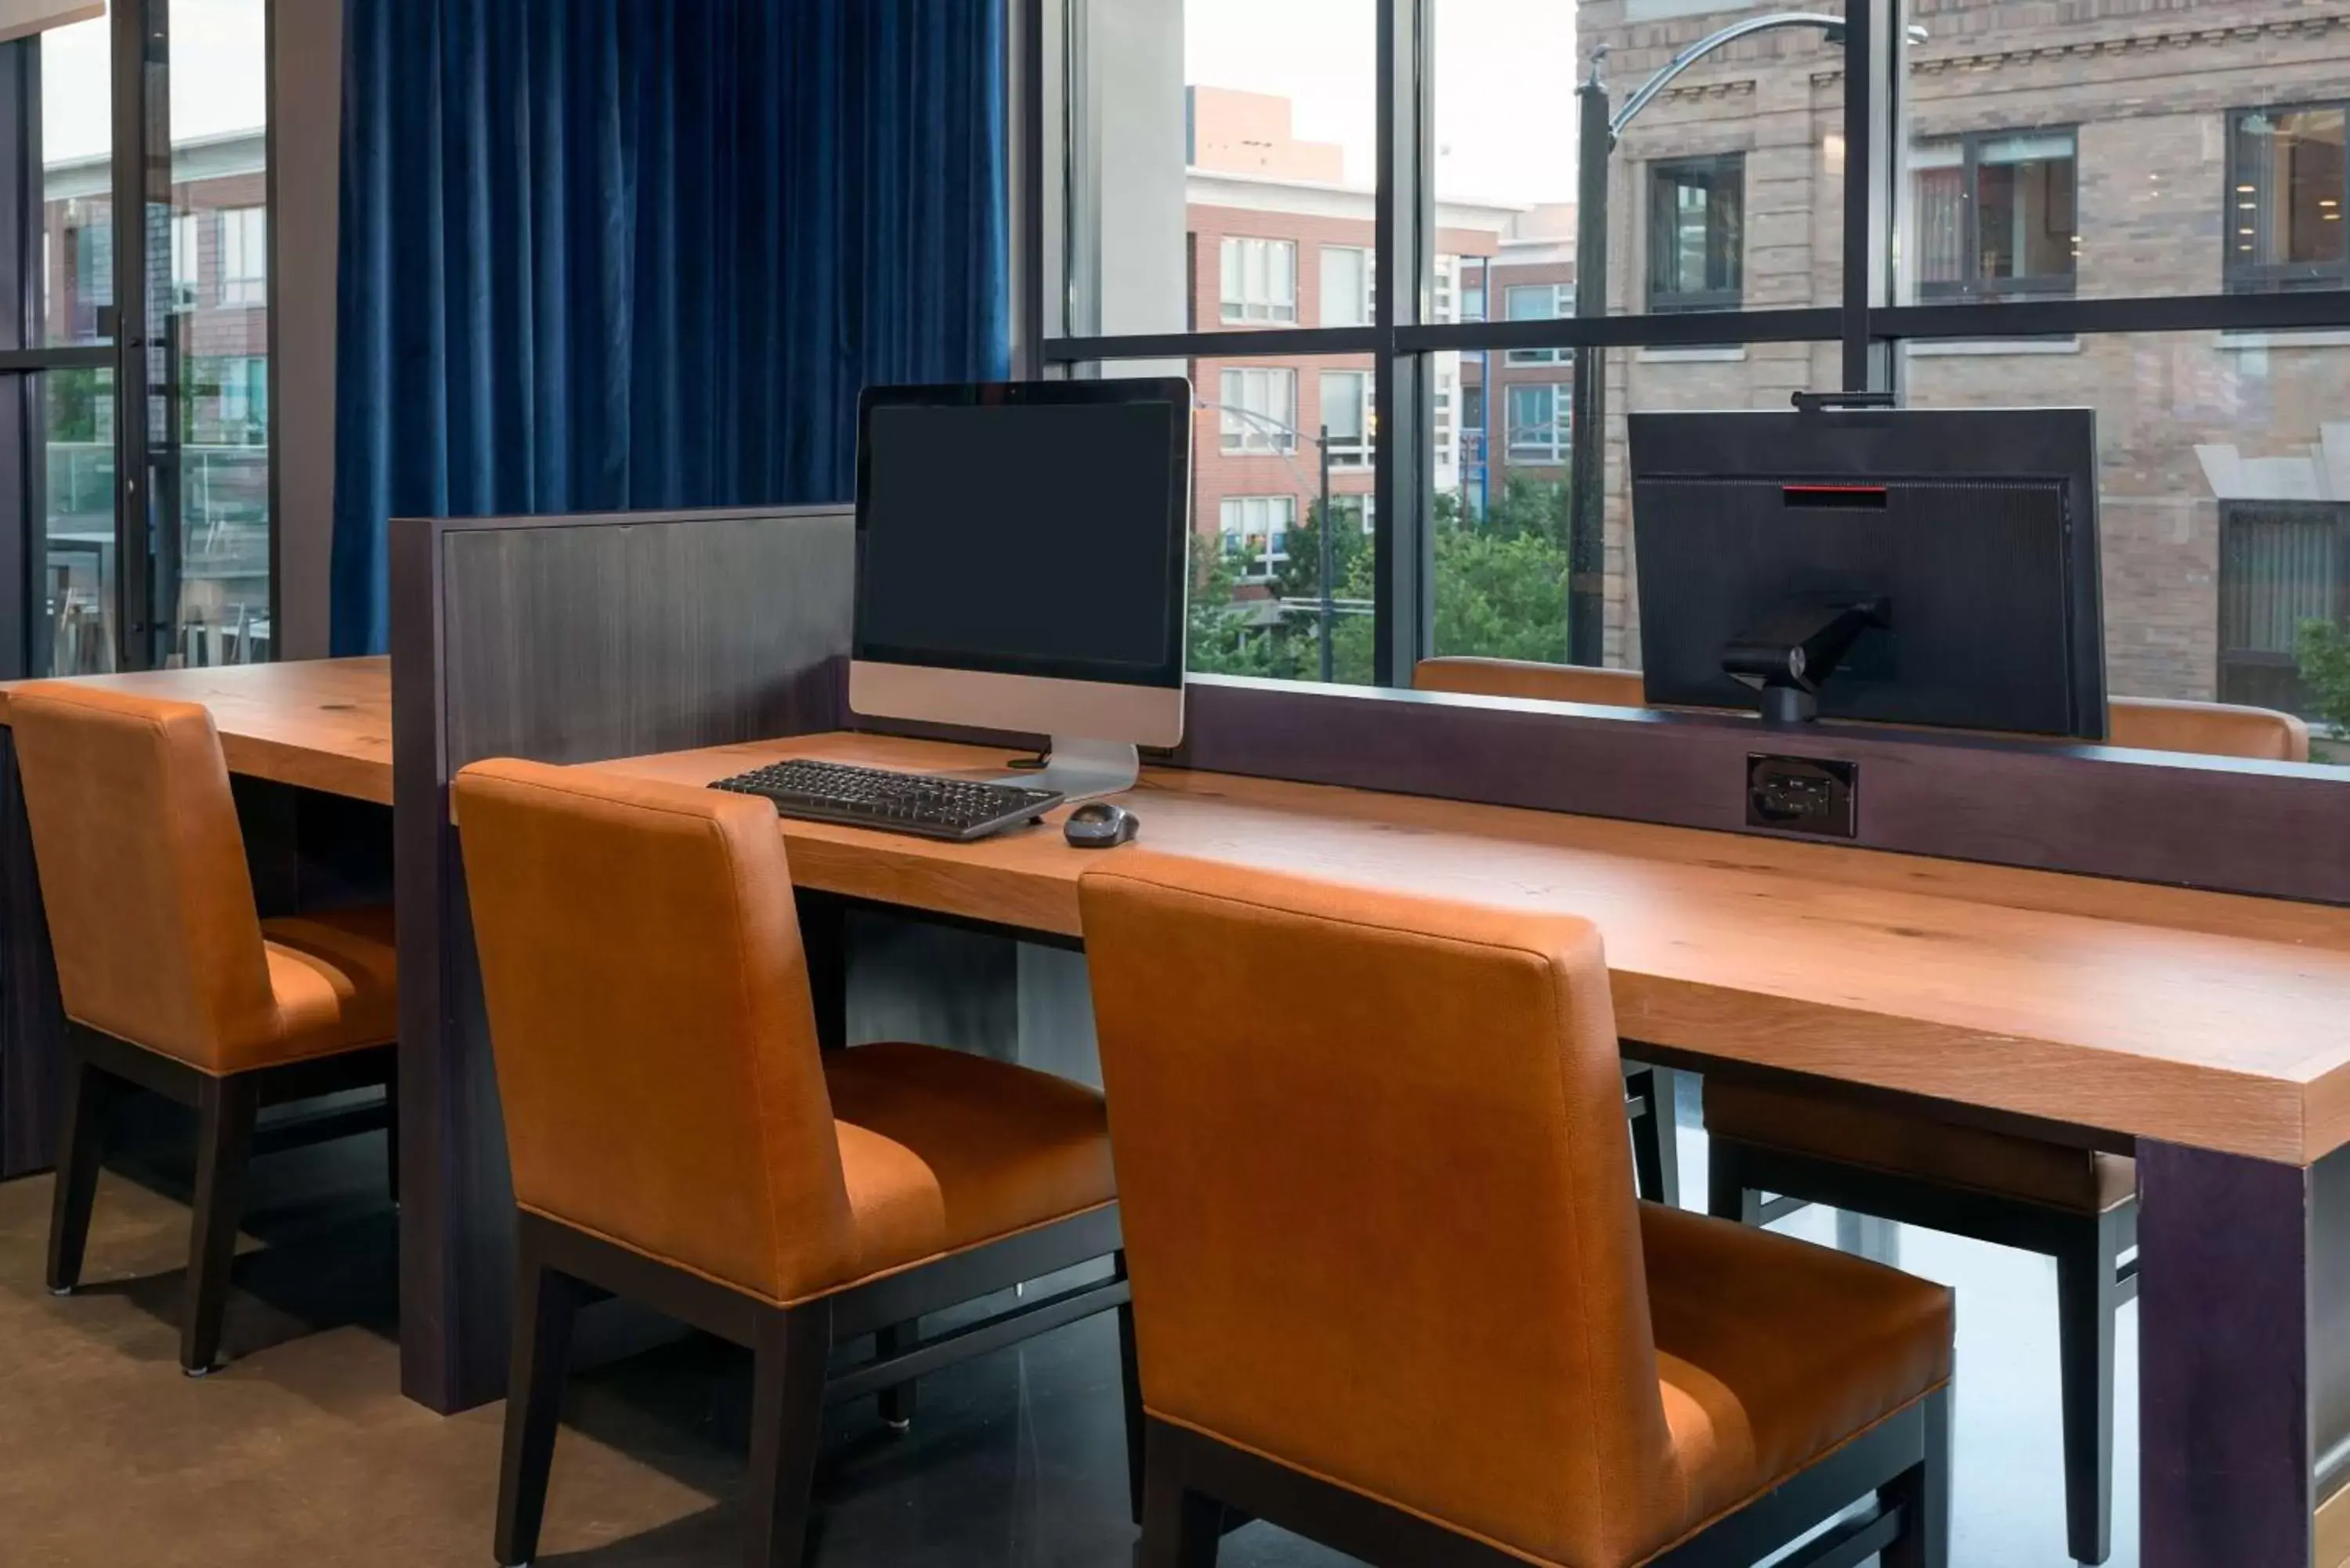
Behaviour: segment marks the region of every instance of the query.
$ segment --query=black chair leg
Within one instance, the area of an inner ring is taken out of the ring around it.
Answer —
[[[1138,1568],[1215,1568],[1223,1531],[1225,1511],[1215,1500],[1187,1489],[1179,1469],[1159,1441],[1146,1442],[1145,1492],[1141,1537],[1137,1558]]]
[[[1924,1403],[1924,1450],[1920,1462],[1878,1491],[1880,1507],[1901,1507],[1905,1515],[1900,1533],[1880,1556],[1881,1568],[1947,1568],[1950,1560],[1952,1457],[1952,1390],[1948,1385],[1928,1396]]]
[[[1711,1216],[1751,1226],[1762,1223],[1762,1201],[1761,1193],[1746,1186],[1738,1146],[1719,1137],[1709,1140],[1708,1179],[1708,1211]]]
[[[2084,1225],[2078,1237],[2060,1250],[2057,1255],[2063,1435],[2069,1554],[2081,1564],[2101,1564],[2110,1556],[2113,1479],[2113,1420],[2116,1313],[2119,1297],[2116,1278],[2117,1228],[2111,1216]]]
[[[100,1172],[112,1111],[120,1088],[118,1081],[84,1059],[78,1050],[68,1043],[61,1096],[61,1112],[47,1276],[47,1288],[56,1294],[68,1294],[79,1283],[97,1184]]]
[[[832,1334],[831,1303],[826,1299],[805,1306],[774,1310],[762,1320],[755,1346],[745,1557],[747,1568],[797,1568],[806,1548]]]
[[[386,1137],[387,1140],[387,1174],[390,1195],[395,1206],[399,1205],[400,1195],[400,1173],[399,1099],[397,1072],[385,1085]]]
[[[881,1420],[895,1432],[902,1433],[909,1430],[917,1407],[917,1383],[912,1380],[879,1391],[878,1401]],[[876,1331],[876,1355],[888,1356],[911,1349],[920,1340],[918,1319],[901,1324],[885,1326]]]
[[[525,1231],[515,1307],[506,1412],[494,1547],[496,1561],[509,1568],[531,1562],[536,1555],[580,1291],[577,1282],[545,1265],[536,1256]]]
[[[1638,1197],[1648,1201],[1675,1206],[1679,1203],[1679,1168],[1675,1127],[1674,1081],[1669,1070],[1645,1067],[1627,1076],[1627,1096],[1637,1107],[1630,1123]]]
[[[187,1294],[182,1328],[182,1366],[188,1376],[205,1376],[216,1360],[235,1246],[244,1173],[251,1153],[258,1106],[255,1084],[249,1076],[203,1077],[198,1096],[198,1143]]]
[[[1120,1357],[1121,1382],[1132,1522],[1139,1526],[1143,1522],[1145,1508],[1145,1445],[1146,1421],[1141,1393],[1133,1309],[1130,1301],[1116,1309]],[[1115,1278],[1128,1278],[1126,1255],[1121,1249],[1114,1257]]]

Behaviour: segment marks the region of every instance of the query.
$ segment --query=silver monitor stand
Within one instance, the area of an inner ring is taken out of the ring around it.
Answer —
[[[1047,789],[1063,794],[1071,805],[1128,792],[1136,786],[1139,774],[1139,747],[1131,743],[1055,736],[1051,741],[1046,764],[1042,770],[1012,774],[993,782],[1021,787]]]

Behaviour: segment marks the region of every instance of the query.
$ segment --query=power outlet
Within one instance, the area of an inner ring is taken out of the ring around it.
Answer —
[[[1848,840],[1856,836],[1857,763],[1849,762],[1752,753],[1747,760],[1747,826]]]

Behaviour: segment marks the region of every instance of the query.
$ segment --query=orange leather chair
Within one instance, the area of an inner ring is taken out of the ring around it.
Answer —
[[[2303,763],[2310,760],[2310,733],[2305,722],[2292,714],[2270,709],[2208,702],[2117,697],[2109,700],[2108,743],[2117,746],[2156,751]]]
[[[1583,1568],[1754,1563],[1874,1492],[1877,1506],[1835,1525],[1793,1563],[1855,1562],[1872,1551],[1905,1568],[1947,1560],[1952,1297],[1944,1288],[1836,1252],[1634,1199],[1620,1124],[1618,1064],[1607,970],[1596,932],[1584,921],[1461,907],[1131,852],[1084,878],[1080,893],[1130,1260],[1147,1435],[1143,1564],[1211,1564],[1226,1509],[1242,1511],[1377,1563],[1557,1564]]]
[[[65,1295],[78,1285],[112,1103],[128,1082],[196,1108],[199,1130],[188,1295],[182,1322],[182,1366],[191,1376],[207,1374],[217,1356],[244,1176],[260,1107],[364,1086],[393,1087],[398,1010],[392,912],[385,906],[290,919],[260,919],[223,753],[209,711],[65,682],[18,687],[9,711],[68,1027],[60,1134],[47,1272],[50,1290]]]
[[[747,1562],[774,1568],[799,1563],[824,1405],[899,1388],[924,1373],[1107,1309],[1131,1335],[1103,1098],[1069,1081],[959,1053],[895,1043],[820,1053],[785,850],[770,805],[744,797],[512,761],[469,766],[454,784],[457,811],[517,1207],[520,1273],[495,1547],[501,1563],[527,1563],[536,1550],[574,1312],[586,1288],[628,1295],[755,1353]],[[1090,1260],[1112,1259],[1111,1274],[923,1340],[919,1318]],[[837,1340],[882,1334],[875,1356],[830,1376],[827,1358]]]

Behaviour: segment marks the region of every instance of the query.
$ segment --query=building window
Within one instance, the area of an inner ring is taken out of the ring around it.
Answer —
[[[1988,134],[1921,143],[1911,153],[1917,217],[1918,291],[1923,297],[1995,297],[2072,293],[2078,260],[2075,133],[2064,130],[2014,134]]]
[[[219,361],[219,421],[225,443],[255,445],[265,443],[267,424],[267,360],[258,356],[229,357]]]
[[[1730,155],[1662,161],[1650,165],[1648,309],[1656,313],[1737,309],[1742,298],[1743,155]]]
[[[1284,240],[1226,237],[1220,244],[1220,278],[1222,318],[1225,323],[1295,323],[1296,316],[1295,243]]]
[[[2240,111],[2230,117],[2230,169],[2223,234],[2226,237],[2226,283],[2230,292],[2269,292],[2350,286],[2350,244],[2345,244],[2345,204],[2350,204],[2350,161],[2345,161],[2345,121],[2350,121],[2350,107],[2338,105]]]
[[[1575,291],[1571,285],[1558,284],[1509,286],[1504,290],[1505,311],[1508,321],[1546,320],[1564,318],[1574,315]],[[1564,362],[1570,351],[1559,348],[1509,349],[1505,361],[1512,366]]]
[[[1486,320],[1486,300],[1489,263],[1484,257],[1461,257],[1461,321],[1480,322]]]
[[[1352,526],[1367,536],[1374,532],[1376,520],[1376,497],[1369,494],[1336,495],[1332,499],[1332,510],[1342,527]]]
[[[1295,523],[1297,504],[1295,495],[1225,497],[1221,503],[1220,520],[1222,553],[1244,578],[1269,578],[1287,559],[1286,538]]]
[[[1327,432],[1332,465],[1340,468],[1361,468],[1370,465],[1375,420],[1372,412],[1373,379],[1367,370],[1324,371],[1320,382],[1322,421]]]
[[[1364,327],[1373,324],[1375,308],[1375,277],[1369,251],[1359,247],[1325,245],[1320,250],[1321,281],[1321,325],[1326,327]]]
[[[200,214],[193,213],[182,213],[173,215],[171,231],[171,252],[173,306],[183,310],[197,306],[201,270],[201,241]]]
[[[2220,662],[2218,696],[2221,702],[2271,707],[2306,713],[2311,705],[2299,673],[2297,652],[2301,627],[2311,620],[2350,623],[2350,502],[2222,500],[2220,506]]]
[[[1570,384],[1515,384],[1506,388],[1506,450],[1510,462],[1552,465],[1565,461],[1573,397]]]
[[[261,306],[266,304],[267,280],[267,213],[263,206],[228,209],[221,213],[221,304],[228,306]]]
[[[1296,371],[1289,368],[1247,367],[1223,369],[1220,377],[1222,450],[1228,452],[1294,452],[1296,440]]]

